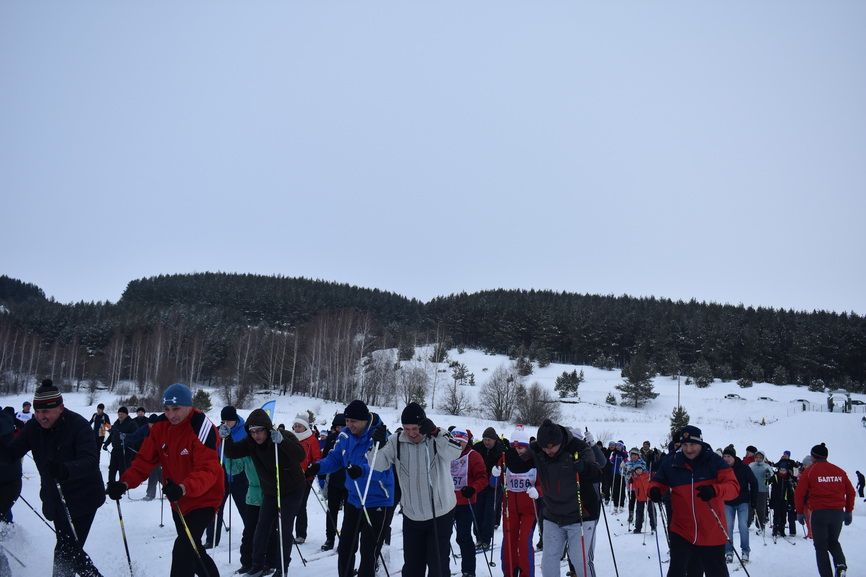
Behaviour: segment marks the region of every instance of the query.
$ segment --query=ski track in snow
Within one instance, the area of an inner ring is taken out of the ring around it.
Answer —
[[[752,388],[740,389],[734,382],[714,382],[708,389],[681,386],[682,404],[714,448],[734,443],[740,457],[749,443],[765,450],[769,459],[776,460],[787,448],[798,461],[817,443],[825,441],[830,451],[829,460],[844,468],[855,485],[854,471],[866,467],[862,446],[866,443],[866,429],[860,425],[861,413],[847,415],[798,411],[794,398],[823,404],[827,396],[801,387],[755,383]],[[583,369],[587,380],[580,386],[580,404],[561,404],[561,423],[588,428],[602,441],[623,439],[629,448],[647,440],[659,447],[669,430],[669,418],[677,398],[677,381],[663,376],[654,380],[659,397],[640,409],[604,405],[604,398],[621,380],[618,371],[554,364],[534,371],[526,381],[537,381],[552,392],[555,378],[565,370]],[[166,501],[164,527],[160,528],[160,500],[143,502],[144,485],[130,491],[133,499],[122,499],[121,504],[135,577],[168,576],[176,533]],[[50,576],[55,535],[20,500],[13,508],[15,524],[1,543],[28,566],[24,569],[10,557],[12,576]],[[778,567],[785,567],[786,577],[816,575],[814,547],[800,535],[791,541],[773,543],[768,534],[766,542],[752,530],[750,535],[751,559],[747,566],[752,576],[775,574]],[[129,571],[115,505],[109,500],[98,511],[85,548],[105,577],[128,576]],[[639,535],[625,534],[627,513],[614,516],[608,508],[608,519],[620,575],[655,575],[660,570],[654,535],[647,534],[645,547]],[[336,570],[336,554],[319,551],[324,541],[324,512],[311,500],[308,504],[309,529],[307,542],[299,547],[309,562],[305,569],[293,548],[291,572],[302,570],[306,577],[334,577]],[[852,526],[844,527],[840,539],[848,561],[849,575],[863,574],[866,563],[866,504],[858,497]],[[295,414],[310,409],[316,413],[320,427],[344,406],[308,397],[277,397],[276,422],[290,424]],[[462,354],[452,349],[448,358],[464,363],[475,375],[477,387],[460,387],[473,401],[495,367],[509,364],[507,357],[469,350]],[[223,576],[228,577],[238,568],[241,519],[233,507],[232,562],[228,561],[228,536],[224,534],[218,547],[209,551]],[[431,409],[427,413],[439,425],[457,424],[474,430],[478,437],[487,425],[507,434],[514,426],[471,416],[452,417]],[[115,419],[116,397],[104,392],[90,405],[85,393],[64,393],[65,406],[89,419],[97,402],[104,402]],[[603,516],[599,521],[595,555],[598,576],[615,575]],[[32,460],[25,456],[22,495],[41,512],[38,475]],[[389,568],[392,577],[399,577],[402,564],[402,516],[395,514]],[[501,528],[496,531],[494,557],[497,566],[487,570],[482,554],[477,556],[476,576],[501,577]],[[400,412],[392,407],[372,407],[393,430],[398,424]],[[436,402],[442,401],[451,371],[437,374]],[[23,400],[32,400],[32,394],[3,397],[3,404],[19,408]],[[723,399],[726,393],[736,393],[750,400],[767,395],[776,401],[739,401]],[[221,403],[215,393],[210,418],[218,422]],[[659,533],[662,562],[668,559],[664,530]],[[100,466],[107,480],[108,452],[102,452]],[[539,576],[542,552],[536,552],[536,565]],[[415,356],[426,357],[426,351],[419,346]],[[740,570],[736,558],[728,570]],[[451,571],[459,574],[459,567],[452,562]],[[238,411],[245,418],[251,409]],[[735,545],[739,552],[739,537],[735,535]],[[259,404],[272,397],[259,397]],[[561,572],[564,576],[567,566],[563,562]],[[436,366],[430,365],[432,379]],[[866,400],[863,394],[852,397]]]

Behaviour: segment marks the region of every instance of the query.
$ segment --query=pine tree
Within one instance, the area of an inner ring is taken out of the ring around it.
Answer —
[[[615,387],[622,393],[623,402],[627,401],[634,404],[635,409],[649,400],[658,397],[658,393],[654,393],[653,376],[651,369],[642,354],[637,354],[625,367],[622,371],[622,375],[626,381],[622,384]]]
[[[684,408],[685,407],[679,406],[674,408],[670,421],[670,430],[672,435],[681,428],[689,424],[690,417]]]
[[[414,345],[410,342],[403,342],[399,344],[398,353],[398,359],[401,361],[408,361],[413,359],[415,353],[415,349]]]
[[[692,376],[694,379],[695,385],[699,388],[707,388],[713,381],[712,369],[706,359],[702,358],[692,367]]]
[[[607,404],[616,406],[617,402],[616,398],[613,394],[609,392],[606,397],[605,401]]]

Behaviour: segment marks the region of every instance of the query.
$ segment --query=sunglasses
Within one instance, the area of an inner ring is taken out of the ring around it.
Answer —
[[[254,427],[249,427],[249,432],[252,433],[262,432],[266,431],[266,428],[262,426],[252,426]]]

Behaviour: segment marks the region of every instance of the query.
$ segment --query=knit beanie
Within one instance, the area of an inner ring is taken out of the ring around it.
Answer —
[[[401,423],[404,425],[418,425],[426,418],[426,414],[423,408],[417,403],[411,401],[404,409],[401,415]]]
[[[236,408],[230,405],[224,407],[221,411],[221,421],[239,421],[238,416]]]
[[[638,455],[639,457],[640,453],[639,450],[635,447],[633,447],[629,452],[630,455]]]
[[[344,411],[344,418],[365,421],[369,421],[371,417],[368,407],[363,401],[356,399],[349,404]]]
[[[163,396],[163,406],[192,406],[192,394],[190,389],[185,385],[180,383],[176,383],[169,386],[166,390]]]
[[[127,407],[125,406],[120,406],[117,412],[119,413],[123,413],[127,415],[129,414],[129,411]]]
[[[679,430],[679,443],[694,442],[703,442],[701,429],[692,425],[686,425]]]
[[[802,459],[801,463],[804,468],[809,466],[813,464],[814,460],[812,456],[811,455],[807,455]]]
[[[451,432],[452,437],[460,441],[469,443],[470,436],[467,430],[454,428]]]
[[[748,447],[747,445],[746,452],[749,453],[757,453],[758,449],[754,446],[753,445],[749,445]]]
[[[545,419],[542,424],[538,429],[537,438],[538,443],[541,448],[545,448],[552,445],[558,445],[562,443],[563,437],[562,432],[559,426],[555,424],[549,419]]]
[[[58,407],[63,404],[63,398],[58,388],[53,385],[52,379],[44,379],[41,385],[35,392],[33,405],[36,410],[49,409]]]
[[[482,439],[489,439],[498,440],[498,436],[494,428],[492,427],[487,427],[484,431],[482,437]]]
[[[342,427],[346,426],[345,416],[341,413],[337,413],[334,417],[331,424],[332,427]]]
[[[818,445],[813,446],[811,450],[811,455],[817,460],[826,460],[828,456],[828,450],[825,444],[823,442]]]
[[[723,449],[723,455],[728,455],[732,457],[736,457],[736,451],[733,445],[729,445]]]
[[[511,435],[510,441],[512,445],[517,445],[528,446],[530,441],[529,440],[529,434],[527,430],[521,427],[515,430]]]
[[[156,423],[159,417],[156,413],[153,413],[148,416],[148,423],[152,424]]]

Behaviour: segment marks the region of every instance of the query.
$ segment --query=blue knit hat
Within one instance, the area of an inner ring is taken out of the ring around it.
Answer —
[[[169,386],[166,390],[163,396],[163,405],[186,406],[192,406],[192,394],[190,389],[185,384],[176,383]]]

